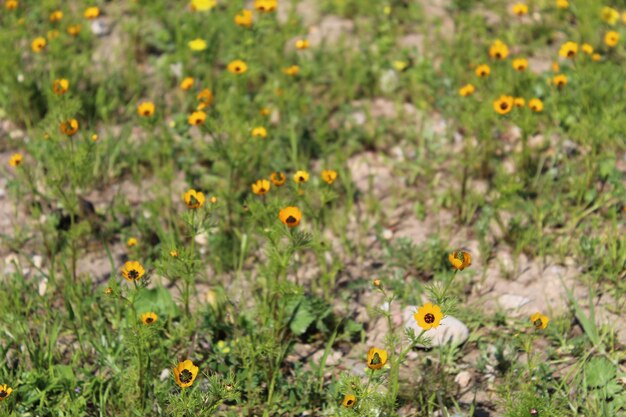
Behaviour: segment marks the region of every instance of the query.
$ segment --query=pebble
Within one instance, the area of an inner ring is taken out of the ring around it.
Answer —
[[[532,301],[526,297],[520,295],[510,294],[503,294],[498,298],[498,302],[501,307],[507,310],[512,310],[520,308],[525,305]]]

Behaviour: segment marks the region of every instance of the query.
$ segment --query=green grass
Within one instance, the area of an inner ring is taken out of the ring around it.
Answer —
[[[444,7],[424,1],[330,0],[306,3],[317,12],[303,15],[296,2],[283,1],[269,14],[254,10],[251,28],[237,26],[233,19],[248,2],[219,0],[212,10],[193,12],[186,1],[22,1],[14,11],[3,1],[0,16],[0,170],[2,174],[0,310],[0,400],[6,383],[14,391],[0,402],[0,416],[297,416],[301,415],[346,416],[530,416],[626,416],[624,337],[616,333],[625,312],[626,92],[624,76],[626,25],[621,15],[613,25],[601,19],[603,5],[624,11],[626,4],[575,0],[563,11],[551,0],[528,1],[530,15],[513,17],[509,5],[499,1],[451,1]],[[548,328],[535,330],[527,315],[497,307],[497,291],[479,296],[493,280],[512,283],[520,278],[519,268],[537,268],[533,280],[561,280],[567,299],[548,307]],[[430,300],[470,329],[470,338],[460,346],[428,346],[429,330],[419,334],[405,331],[399,318],[406,305],[421,306]],[[542,100],[543,112],[533,112],[526,105],[498,115],[492,103],[503,95]],[[199,371],[189,388],[177,385],[171,369],[189,358]],[[198,108],[197,93],[206,88],[214,94],[203,123],[191,127],[187,117]],[[283,171],[287,183],[255,196],[250,184]],[[558,56],[564,42],[590,43],[600,60],[579,50],[574,60]],[[454,271],[447,254],[462,249],[472,253],[472,266]],[[382,369],[367,369],[369,348],[385,349],[389,356]],[[121,270],[128,261],[138,261],[146,271],[137,281],[124,279]],[[182,197],[190,188],[205,193],[203,206],[190,209]],[[498,38],[509,46],[505,60],[489,58],[489,46]],[[302,212],[295,228],[278,212],[293,205]],[[244,59],[249,69],[241,75],[228,72],[228,63]],[[548,275],[545,266],[562,265],[574,278]],[[136,107],[146,101],[154,102],[154,115],[141,118]],[[87,6],[99,6],[102,15],[93,23],[82,15]],[[51,87],[57,79],[68,79],[69,91],[57,96]],[[77,120],[78,132],[70,136],[60,130],[60,123]],[[530,69],[514,72],[511,61],[528,57]],[[205,50],[193,52],[187,44],[198,37],[208,42]],[[30,44],[38,35],[47,38],[46,48],[35,53]],[[473,72],[479,64],[489,64],[492,75],[480,79]],[[623,37],[614,48],[603,37],[612,29]],[[311,174],[307,183],[297,184],[292,176],[301,169]],[[338,178],[329,185],[321,176],[324,169],[337,171]],[[145,325],[139,317],[150,311],[158,316],[156,323]],[[472,375],[467,387],[454,382],[463,370]],[[461,98],[458,89],[471,82],[476,93]],[[569,81],[560,89],[552,81],[556,74],[565,74]],[[403,46],[415,34],[424,36],[417,48]],[[188,92],[178,87],[185,76],[196,80]],[[310,39],[308,50],[295,50],[295,39]],[[266,127],[267,138],[252,137],[255,127]],[[103,36],[92,33],[92,23],[106,26]],[[49,21],[54,10],[63,10],[61,22]],[[66,32],[74,24],[82,25],[77,37]],[[16,167],[8,161],[16,153],[24,157]],[[283,72],[294,64],[300,69],[294,77]]]

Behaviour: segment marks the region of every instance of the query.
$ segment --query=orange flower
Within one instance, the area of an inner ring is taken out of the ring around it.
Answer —
[[[182,388],[187,388],[191,386],[194,382],[198,373],[199,369],[197,366],[195,366],[191,360],[185,360],[184,362],[180,362],[177,366],[172,369],[176,383]]]
[[[267,131],[265,127],[257,127],[253,129],[251,133],[252,136],[258,138],[266,138],[267,136]]]
[[[322,179],[327,183],[327,184],[332,185],[335,180],[337,179],[338,175],[338,173],[334,170],[323,170],[321,174]]]
[[[388,354],[386,350],[373,347],[369,349],[367,356],[367,364],[368,368],[375,370],[381,369],[387,362]]]
[[[148,325],[154,324],[158,320],[158,316],[153,312],[148,312],[143,314],[142,314],[140,318],[143,324]]]
[[[270,180],[272,184],[278,187],[283,186],[286,182],[286,177],[284,173],[282,172],[272,172],[270,176]]]
[[[475,73],[477,76],[482,78],[486,77],[490,75],[491,70],[489,66],[485,64],[481,64],[483,65],[480,65],[476,68]]]
[[[438,327],[440,323],[443,318],[443,314],[440,307],[431,303],[426,303],[425,305],[418,308],[417,312],[414,313],[414,318],[419,326],[424,330],[429,330]]]
[[[559,51],[559,55],[565,58],[570,58],[570,59],[575,57],[578,51],[578,43],[569,41],[562,45]]]
[[[150,117],[154,115],[155,111],[155,107],[154,103],[150,101],[145,101],[147,102],[140,103],[137,108],[137,112],[139,116],[146,117]]]
[[[529,101],[528,105],[531,110],[537,113],[542,112],[542,111],[544,107],[543,103],[540,99],[536,98],[534,98]]]
[[[16,153],[10,156],[9,165],[12,167],[16,167],[22,164],[23,158],[22,154],[18,153]]]
[[[183,199],[188,208],[195,209],[202,207],[205,201],[205,197],[203,193],[194,189],[190,189],[183,195]]]
[[[561,88],[565,86],[568,82],[568,80],[567,76],[563,74],[560,74],[553,77],[553,83],[558,87],[556,88]]]
[[[524,58],[518,58],[514,60],[513,59],[512,65],[515,70],[521,72],[526,70],[528,66],[528,61]]]
[[[81,30],[81,25],[79,24],[75,24],[73,25],[69,25],[67,29],[67,33],[70,35],[75,37],[79,35]]]
[[[309,178],[309,173],[303,170],[299,170],[294,174],[293,178],[296,183],[299,184],[308,182]]]
[[[14,10],[19,6],[19,2],[16,0],[6,0],[5,4],[5,8],[8,10]]]
[[[277,7],[277,0],[255,0],[254,5],[255,9],[261,12],[265,12],[266,13],[275,11]]]
[[[235,15],[234,22],[239,26],[246,27],[248,28],[252,26],[253,22],[253,16],[251,11],[246,9],[243,9],[239,14]]]
[[[549,320],[548,316],[542,315],[541,313],[537,312],[530,317],[530,321],[532,322],[536,329],[538,329],[538,330],[547,328],[549,321]]]
[[[467,97],[472,95],[475,91],[475,87],[471,84],[467,84],[465,85],[459,89],[459,94],[463,97]]]
[[[610,31],[605,34],[604,41],[605,44],[610,47],[614,47],[618,44],[620,36],[618,32],[614,31]]]
[[[508,46],[500,40],[495,40],[490,47],[489,52],[489,56],[497,60],[504,60],[508,56],[509,52]]]
[[[31,44],[31,48],[33,52],[38,53],[45,48],[45,47],[47,43],[46,39],[43,37],[38,37],[33,40]]]
[[[242,74],[246,72],[248,68],[246,63],[244,61],[240,60],[236,60],[231,62],[230,62],[227,67],[228,71],[234,74]]]
[[[524,107],[525,105],[525,99],[521,97],[518,97],[514,99],[514,106],[517,107]]]
[[[56,10],[51,13],[49,17],[50,22],[55,23],[55,22],[59,22],[63,17],[63,12],[60,10]]]
[[[299,50],[304,50],[309,48],[309,41],[306,39],[298,39],[295,43],[295,47]]]
[[[73,136],[78,131],[79,125],[77,120],[75,119],[70,119],[66,121],[65,121],[60,124],[60,131],[65,134],[69,136]]]
[[[145,273],[143,266],[139,262],[135,261],[127,261],[121,270],[121,272],[125,279],[129,281],[136,281],[140,280]]]
[[[251,187],[254,194],[259,195],[264,195],[268,193],[270,189],[270,183],[268,180],[262,179],[258,180],[254,183],[253,183]]]
[[[295,227],[299,225],[302,217],[302,212],[296,207],[290,206],[280,210],[279,214],[279,218],[284,224],[290,228]]]
[[[69,88],[69,81],[66,79],[58,79],[53,82],[52,88],[54,93],[58,95],[61,95],[67,92]]]
[[[471,257],[470,253],[465,251],[460,250],[450,253],[448,257],[449,261],[454,269],[458,270],[462,270],[471,265]]]
[[[206,113],[203,111],[199,110],[194,112],[190,115],[188,117],[188,123],[193,126],[195,125],[196,126],[204,123],[206,119]]]
[[[200,110],[205,107],[209,106],[213,103],[214,97],[212,91],[207,88],[205,88],[198,93],[196,97],[198,101],[199,101],[201,106]]]
[[[180,88],[185,91],[186,91],[192,88],[195,82],[194,78],[192,77],[186,77],[181,81],[180,86]]]
[[[295,76],[299,74],[300,70],[300,67],[297,65],[294,65],[287,67],[282,70],[284,74],[291,76]]]
[[[100,11],[98,7],[89,7],[85,10],[84,15],[84,17],[87,19],[91,20],[95,19],[100,16]]]
[[[496,112],[501,115],[505,115],[509,113],[512,108],[514,103],[514,99],[512,96],[502,95],[501,97],[493,102],[493,107]]]

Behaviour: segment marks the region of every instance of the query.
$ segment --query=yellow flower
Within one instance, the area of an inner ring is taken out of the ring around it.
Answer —
[[[513,102],[515,107],[524,107],[525,105],[525,99],[521,97],[516,97],[518,98],[514,98],[514,102]]]
[[[259,195],[264,195],[268,193],[270,189],[270,183],[268,180],[262,179],[257,181],[251,185],[252,191],[254,194]]]
[[[240,60],[234,60],[228,64],[227,69],[230,72],[234,74],[242,74],[246,72],[248,67],[247,68],[247,64],[244,61]]]
[[[594,51],[594,49],[591,45],[587,43],[583,43],[581,46],[581,50],[585,53],[589,55],[592,55]]]
[[[193,126],[196,126],[204,123],[206,119],[206,113],[203,111],[199,110],[194,112],[190,115],[188,117],[188,123]]]
[[[254,137],[259,138],[266,138],[267,136],[267,131],[265,127],[254,127],[256,128],[252,129],[251,135]]]
[[[398,60],[396,60],[392,62],[393,67],[397,70],[396,71],[402,72],[406,70],[409,66],[409,62]]]
[[[89,20],[95,19],[100,15],[100,11],[98,7],[89,7],[85,10],[84,15],[84,17],[87,19],[91,19]]]
[[[298,208],[293,206],[290,206],[285,208],[281,209],[278,216],[282,223],[291,228],[295,227],[299,225],[302,217],[302,213]]]
[[[125,279],[129,281],[136,281],[140,280],[145,273],[143,266],[139,262],[135,261],[127,261],[121,270],[121,272]]]
[[[419,327],[420,327],[424,330],[429,330],[438,327],[443,317],[443,314],[440,307],[431,303],[427,303],[423,306],[419,307],[416,313],[414,313],[414,318]]]
[[[105,287],[104,294],[107,295],[112,295],[113,293],[113,289],[111,287],[107,287],[106,289]]]
[[[606,6],[601,9],[601,16],[602,20],[610,24],[611,25],[615,25],[619,19],[620,15],[618,11],[616,9]]]
[[[277,0],[255,0],[254,5],[255,9],[261,12],[272,12],[276,10],[277,4]]]
[[[67,92],[69,88],[69,81],[66,79],[58,79],[53,82],[52,88],[54,93],[58,95],[61,95]]]
[[[284,173],[282,172],[272,172],[270,176],[270,180],[272,184],[278,187],[283,186],[286,182],[286,177]]]
[[[568,84],[568,79],[566,75],[562,74],[560,74],[553,77],[553,83],[559,88],[561,88]]]
[[[198,38],[188,42],[188,44],[189,48],[193,51],[202,51],[206,49],[207,48],[207,44],[205,40]]]
[[[298,39],[295,43],[295,47],[299,50],[304,50],[309,48],[309,41],[306,39]]]
[[[543,103],[540,99],[536,98],[534,98],[529,101],[528,106],[531,110],[538,113],[542,111],[544,107]]]
[[[16,0],[6,0],[5,4],[5,8],[8,10],[15,10],[19,5],[18,1]]]
[[[150,101],[146,101],[139,104],[137,108],[137,112],[139,116],[146,117],[150,117],[154,115],[155,111],[155,107],[154,103]]]
[[[271,110],[269,108],[265,107],[259,110],[259,114],[262,116],[266,117],[270,115],[271,114]]]
[[[610,47],[615,47],[619,41],[620,36],[618,32],[614,31],[610,31],[605,34],[604,41],[605,44]]]
[[[235,15],[234,22],[239,26],[246,27],[248,28],[252,26],[253,22],[253,15],[251,11],[246,9],[243,9],[239,14]]]
[[[68,34],[75,37],[79,35],[81,30],[81,25],[79,24],[76,24],[68,26],[67,31]]]
[[[512,65],[515,70],[521,72],[526,70],[528,66],[528,62],[527,59],[523,58],[518,58],[514,60],[513,59]]]
[[[599,62],[601,59],[601,55],[597,53],[594,53],[592,56],[592,60],[595,62]]]
[[[143,324],[148,325],[154,324],[158,319],[158,315],[153,312],[148,312],[141,315],[140,318]]]
[[[512,10],[513,14],[514,14],[518,16],[523,16],[528,14],[528,7],[526,4],[522,3],[515,3],[517,4],[513,5]]]
[[[551,66],[551,70],[554,72],[558,72],[560,71],[560,67],[558,62],[557,61],[553,61]]]
[[[224,340],[219,340],[216,345],[216,346],[220,352],[224,354],[228,354],[231,350],[228,346]]]
[[[374,287],[380,288],[381,287],[381,283],[380,279],[374,279],[372,283]]]
[[[549,317],[541,314],[542,313],[537,312],[530,317],[530,321],[532,322],[536,329],[543,329],[547,328],[549,321]]]
[[[13,390],[13,389],[6,384],[0,384],[0,401],[2,401],[8,398],[11,394]]]
[[[489,52],[490,57],[494,59],[501,60],[506,59],[509,53],[509,50],[506,44],[499,40],[495,40],[490,47]]]
[[[475,87],[471,84],[467,84],[465,85],[459,89],[459,94],[463,97],[467,97],[475,93]]]
[[[194,189],[190,189],[183,195],[183,199],[188,208],[195,209],[202,207],[205,201],[205,197],[203,193]]]
[[[210,10],[216,6],[216,0],[192,0],[190,6],[191,10],[194,11],[206,11]]]
[[[63,12],[60,10],[56,10],[51,13],[49,17],[50,22],[54,23],[55,22],[59,22],[63,17]]]
[[[186,91],[192,88],[195,82],[194,78],[192,77],[186,77],[181,81],[180,86],[181,89]]]
[[[335,180],[337,179],[338,175],[338,173],[334,170],[323,170],[321,174],[322,179],[327,183],[327,184],[332,185]]]
[[[185,360],[184,362],[180,362],[177,366],[172,369],[176,383],[182,388],[186,388],[191,386],[195,380],[199,370],[199,368],[193,364],[191,360]]]
[[[46,39],[43,37],[38,37],[33,40],[31,44],[31,48],[33,52],[38,53],[45,48],[45,47],[47,43]]]
[[[91,139],[94,143],[95,142],[99,139],[98,135],[94,133],[95,134],[92,134]]]
[[[375,370],[381,369],[385,365],[387,361],[388,353],[384,350],[373,347],[369,349],[367,356],[367,364],[368,368]]]
[[[569,7],[569,0],[556,0],[556,4],[557,8],[562,9],[568,9]]]
[[[127,240],[127,247],[132,247],[137,246],[138,242],[138,240],[134,237],[132,237]]]
[[[309,178],[309,173],[305,171],[301,170],[299,170],[294,174],[293,178],[296,183],[299,184],[308,182]]]
[[[47,38],[50,42],[51,41],[59,37],[60,34],[58,30],[54,29],[47,32]]]
[[[288,67],[287,67],[282,70],[284,74],[291,76],[296,76],[300,71],[300,67],[297,65],[293,65]]]
[[[14,153],[16,154],[12,154],[9,160],[9,164],[11,167],[15,167],[19,166],[22,162],[23,161],[23,157],[22,154],[18,153]]]
[[[60,131],[65,134],[69,136],[73,136],[78,131],[79,125],[77,120],[75,119],[70,119],[66,121],[65,121],[60,124]]]
[[[207,106],[210,106],[213,102],[214,97],[212,91],[207,88],[206,88],[202,90],[197,94],[196,99],[199,101],[203,108]]]
[[[559,55],[566,58],[574,58],[578,51],[578,43],[569,41],[562,45],[559,51]]]
[[[485,64],[481,64],[483,65],[480,65],[476,68],[475,73],[477,76],[482,78],[486,77],[490,75],[491,71],[489,66]]]
[[[209,201],[210,201],[211,204],[216,204],[218,200],[217,197],[213,196],[211,196]]]
[[[352,408],[356,403],[356,396],[352,394],[347,394],[346,396],[345,394],[343,401],[342,400],[342,405],[347,408]]]
[[[174,258],[178,258],[179,254],[177,250],[174,249],[169,252],[170,257]]]
[[[511,110],[513,106],[513,102],[514,100],[512,96],[502,95],[501,97],[493,102],[493,107],[496,112],[501,115],[508,114]]]
[[[448,257],[449,261],[454,269],[459,270],[463,270],[467,267],[471,265],[471,254],[465,251],[459,250],[460,251],[451,252]]]

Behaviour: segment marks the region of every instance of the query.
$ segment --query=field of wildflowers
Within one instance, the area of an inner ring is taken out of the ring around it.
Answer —
[[[141,416],[255,416],[620,417],[626,412],[626,0],[0,0],[0,417]]]

